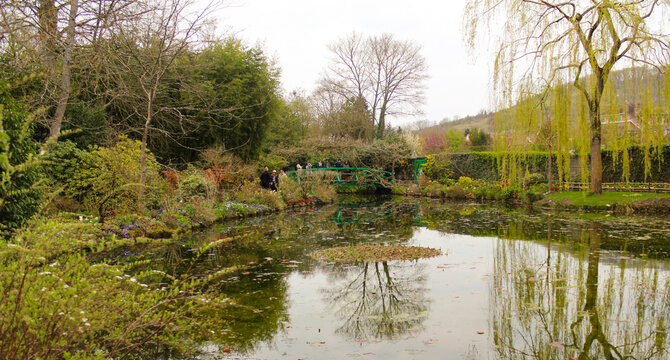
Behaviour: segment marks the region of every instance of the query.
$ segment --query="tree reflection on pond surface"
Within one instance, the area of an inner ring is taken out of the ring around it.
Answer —
[[[421,323],[428,314],[429,300],[425,298],[425,266],[416,262],[390,262],[363,263],[351,266],[336,266],[337,278],[333,276],[328,280],[333,283],[329,287],[322,289],[324,302],[333,310],[341,324],[335,332],[350,339],[394,339],[411,332],[418,333],[421,329]]]
[[[224,294],[231,301],[199,319],[215,332],[198,347],[205,359],[227,357],[249,359],[302,358],[329,359],[351,358],[417,359],[450,358],[459,359],[670,359],[666,324],[670,323],[669,273],[670,221],[666,219],[567,213],[547,213],[474,204],[456,204],[408,199],[397,199],[360,205],[332,206],[270,215],[221,224],[198,235],[152,249],[151,260],[138,270],[156,269],[172,276],[205,277],[226,270],[207,290]],[[424,246],[442,250],[445,255],[431,259],[351,264],[337,264],[313,260],[307,255],[316,250],[360,244],[378,244]],[[197,256],[203,245],[208,249]]]
[[[541,254],[542,250],[533,242],[496,241],[494,264],[494,278],[490,293],[490,320],[495,333],[494,342],[498,355],[503,358],[532,359],[662,359],[668,358],[666,325],[670,319],[667,293],[669,285],[667,263],[648,259],[630,259],[619,254],[601,251],[602,223],[595,221],[590,223],[588,229],[583,229],[580,241],[585,245],[576,252],[559,243],[552,247],[551,236],[552,221],[548,220],[548,240],[544,260]]]

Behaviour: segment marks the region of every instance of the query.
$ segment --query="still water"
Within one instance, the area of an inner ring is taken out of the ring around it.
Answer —
[[[200,261],[189,265],[189,271],[207,274],[226,268],[236,269],[215,284],[215,290],[229,297],[229,304],[214,315],[220,323],[216,340],[200,344],[198,359],[656,359],[670,359],[667,327],[670,322],[669,270],[670,219],[570,213],[546,213],[473,204],[453,204],[412,199],[387,199],[364,203],[330,205],[322,208],[283,213],[219,225],[166,250],[164,266],[178,269],[197,247],[222,239],[235,238],[212,248]],[[372,243],[423,246],[442,250],[443,256],[413,261],[344,264],[313,260],[307,255],[315,250],[337,246]]]

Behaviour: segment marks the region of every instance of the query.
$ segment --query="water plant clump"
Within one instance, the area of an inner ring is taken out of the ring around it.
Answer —
[[[353,246],[348,246],[319,250],[311,253],[310,256],[315,259],[332,261],[337,262],[379,262],[397,260],[414,260],[422,258],[428,258],[442,255],[441,251],[437,249],[412,246],[388,245],[357,245]]]

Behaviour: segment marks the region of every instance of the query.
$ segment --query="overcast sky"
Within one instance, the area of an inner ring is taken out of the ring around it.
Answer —
[[[286,92],[301,89],[308,93],[312,91],[331,57],[327,45],[355,31],[369,36],[386,32],[394,35],[396,39],[415,41],[423,46],[423,54],[427,60],[429,77],[426,92],[425,115],[411,119],[392,119],[392,125],[403,125],[415,120],[439,121],[446,117],[473,115],[489,107],[488,84],[489,73],[487,59],[480,55],[476,60],[469,56],[462,39],[462,22],[465,0],[438,1],[434,0],[336,0],[235,0],[234,4],[217,12],[218,25],[221,30],[229,29],[250,45],[260,43],[267,54],[275,59],[281,69],[281,83]]]

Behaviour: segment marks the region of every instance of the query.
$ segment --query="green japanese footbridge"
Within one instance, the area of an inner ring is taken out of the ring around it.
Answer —
[[[368,185],[383,188],[391,188],[394,183],[394,178],[392,172],[375,169],[367,168],[339,167],[332,167],[330,168],[318,168],[304,169],[296,171],[290,171],[286,172],[287,176],[299,182],[303,179],[314,176],[327,176],[332,179],[332,184],[345,185]]]

